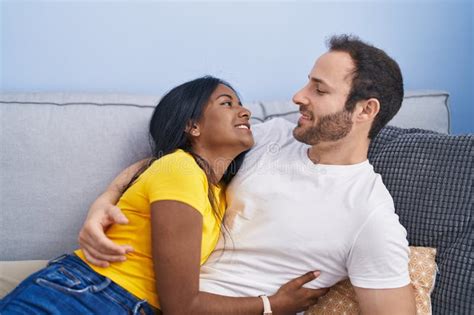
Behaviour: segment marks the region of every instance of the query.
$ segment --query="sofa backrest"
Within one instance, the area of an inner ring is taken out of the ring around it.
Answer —
[[[417,128],[431,130],[443,133],[450,133],[450,114],[448,102],[449,94],[443,91],[410,91],[405,94],[404,100],[401,109],[394,118],[390,121],[389,125],[405,128]],[[264,119],[270,119],[276,117],[282,117],[292,122],[296,123],[299,115],[298,108],[290,101],[271,101],[267,102],[259,102],[261,109],[258,113],[263,112]]]
[[[91,203],[123,168],[151,154],[147,134],[148,122],[158,98],[154,96],[144,96],[101,94],[97,95],[62,93],[48,93],[10,94],[0,94],[0,170],[0,197],[2,201],[0,220],[0,260],[48,259],[77,247],[77,234]],[[424,128],[445,132],[449,132],[449,114],[447,106],[447,94],[443,92],[408,92],[399,116],[394,121],[397,125]],[[252,110],[254,123],[277,116],[283,116],[289,120],[296,120],[297,107],[289,102],[255,102],[247,105]]]

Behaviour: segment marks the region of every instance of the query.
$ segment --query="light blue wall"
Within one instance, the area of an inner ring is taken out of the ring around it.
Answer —
[[[295,91],[305,83],[306,77],[316,57],[325,51],[324,40],[328,35],[345,32],[353,33],[385,50],[398,61],[404,74],[406,89],[441,89],[451,92],[453,133],[474,132],[473,55],[473,1],[391,1],[289,2],[173,2],[138,1],[6,1],[1,4],[1,89],[5,91],[111,91],[133,93],[160,94],[177,84],[203,74],[211,74],[225,78],[237,87],[245,101],[279,99],[289,99]]]

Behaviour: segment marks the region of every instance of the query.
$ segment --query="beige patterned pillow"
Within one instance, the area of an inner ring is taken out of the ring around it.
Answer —
[[[418,315],[422,315],[431,314],[431,305],[430,294],[434,287],[437,267],[435,261],[436,249],[425,247],[416,247],[410,246],[410,250],[409,271],[412,284],[415,290],[416,306]],[[360,312],[355,292],[349,280],[344,280],[333,286],[327,294],[319,299],[318,303],[305,312],[305,315],[315,315],[340,314],[351,315],[360,314]]]

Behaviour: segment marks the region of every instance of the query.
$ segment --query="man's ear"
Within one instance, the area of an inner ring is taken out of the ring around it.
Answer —
[[[199,137],[200,135],[200,129],[197,123],[189,122],[186,127],[185,132],[189,134],[190,136],[195,137]]]
[[[356,120],[360,122],[367,121],[372,121],[376,117],[380,110],[380,103],[378,99],[374,98],[370,98],[370,99],[359,102],[357,106],[358,107],[357,111]]]

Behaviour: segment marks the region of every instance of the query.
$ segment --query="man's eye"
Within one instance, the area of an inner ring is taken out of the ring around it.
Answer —
[[[316,89],[316,92],[321,95],[324,94],[328,93],[319,89]]]

